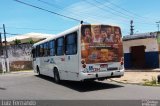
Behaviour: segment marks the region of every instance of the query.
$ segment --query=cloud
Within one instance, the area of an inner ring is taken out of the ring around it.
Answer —
[[[17,39],[22,40],[20,39],[34,38],[40,39],[44,38],[48,38],[56,35],[50,34],[37,33],[31,32],[33,33],[22,34],[24,35],[19,35],[11,37],[7,37],[7,41],[9,42],[14,40]],[[2,40],[4,40],[3,38]]]
[[[67,7],[63,10],[63,14],[67,14],[69,16],[75,17],[75,18],[86,21],[90,23],[100,23],[98,22],[102,23],[107,22],[105,21],[109,20],[110,16],[108,13],[98,8],[97,7],[90,4],[86,2],[82,1],[78,2],[77,2]],[[97,6],[103,8],[105,7],[101,5],[100,5]]]

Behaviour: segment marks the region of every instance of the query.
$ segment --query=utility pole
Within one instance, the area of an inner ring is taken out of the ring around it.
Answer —
[[[2,40],[1,31],[0,34],[0,56],[3,55],[3,51],[2,44]]]
[[[7,44],[6,36],[5,25],[3,24],[4,37],[5,43],[5,54],[6,66],[6,71],[9,72],[10,71],[9,68],[9,61],[8,57]]]
[[[160,25],[159,27],[160,21],[157,21],[159,22],[155,22],[157,23],[158,31],[159,33],[159,29]]]
[[[134,34],[133,30],[134,32],[133,26],[134,28],[133,24],[133,20],[131,20],[130,23],[130,35],[133,35]]]

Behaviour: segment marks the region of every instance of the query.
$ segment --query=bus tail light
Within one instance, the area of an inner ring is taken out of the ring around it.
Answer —
[[[82,67],[85,68],[86,68],[86,64],[83,64]]]
[[[124,60],[122,56],[120,63],[122,66],[124,64]]]
[[[82,60],[81,63],[83,68],[86,68],[85,60]]]
[[[81,63],[84,64],[85,64],[85,60],[82,60]]]
[[[123,63],[125,62],[121,61],[121,65],[125,64]]]

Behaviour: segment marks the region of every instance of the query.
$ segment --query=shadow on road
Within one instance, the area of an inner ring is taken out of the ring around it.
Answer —
[[[80,82],[74,81],[60,81],[62,82],[58,85],[64,86],[77,91],[82,92],[96,91],[97,90],[110,89],[124,87],[124,86],[116,84],[105,83],[101,82],[93,81]],[[56,84],[53,79],[53,78],[46,76],[42,76],[34,75],[45,80],[50,81]]]
[[[0,87],[0,90],[6,90],[6,88],[4,88]]]

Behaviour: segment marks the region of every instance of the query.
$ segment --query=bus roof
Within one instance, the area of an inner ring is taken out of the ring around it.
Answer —
[[[35,46],[46,42],[59,37],[63,35],[65,35],[71,32],[75,31],[79,29],[80,25],[79,25],[77,26],[76,26],[67,30],[63,32],[58,34],[46,39],[34,44],[33,46]]]

